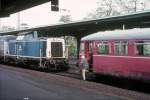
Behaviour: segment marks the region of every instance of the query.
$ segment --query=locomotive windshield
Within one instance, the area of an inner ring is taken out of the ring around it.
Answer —
[[[63,47],[61,46],[63,46],[62,43],[63,42],[51,42],[51,51],[52,57],[62,57],[63,55]]]

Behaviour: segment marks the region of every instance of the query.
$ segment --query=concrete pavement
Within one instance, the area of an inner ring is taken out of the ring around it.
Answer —
[[[57,81],[52,80],[52,81],[42,78],[42,79],[37,77],[33,75],[30,78],[30,75],[23,75],[22,77],[21,73],[20,73],[6,69],[0,68],[0,100],[107,100],[109,99],[114,100],[118,100],[123,99],[115,96],[111,96],[97,93],[92,91],[80,88],[80,86],[77,87],[70,84],[66,84],[56,80]]]

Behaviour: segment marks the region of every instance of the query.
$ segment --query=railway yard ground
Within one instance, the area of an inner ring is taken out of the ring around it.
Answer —
[[[124,89],[99,83],[88,81],[84,81],[79,78],[80,79],[75,78],[58,75],[57,74],[41,72],[33,70],[16,67],[14,67],[7,65],[0,65],[0,100],[150,100],[150,94],[129,90]]]

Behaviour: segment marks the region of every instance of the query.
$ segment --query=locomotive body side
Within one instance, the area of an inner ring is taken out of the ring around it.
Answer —
[[[36,57],[34,58],[38,57],[36,58],[42,57],[46,57],[46,54],[43,53],[46,52],[46,40],[27,40],[29,41],[25,40],[18,40],[20,41],[12,40],[14,41],[10,41],[9,44],[9,52],[8,56],[12,56],[23,57],[29,57],[33,58]],[[41,54],[40,56],[40,52],[42,52]]]
[[[16,36],[13,36],[12,40],[9,36],[0,36],[0,61],[8,64],[13,64],[22,66],[30,66],[37,69],[42,68],[49,70],[63,70],[68,68],[68,62],[65,50],[65,44],[64,39],[60,38],[38,38],[37,32],[36,31],[33,31],[29,32],[23,32],[18,34],[17,39]]]
[[[26,40],[14,40],[9,42],[9,54],[7,54],[7,59],[8,59],[10,63],[15,63],[13,62],[19,63],[23,63],[29,65],[35,65],[38,69],[38,67],[43,68],[45,68],[51,70],[53,69],[58,70],[63,69],[63,67],[67,66],[67,59],[65,55],[65,46],[64,39],[58,38],[46,38],[48,39],[44,39]]]
[[[90,36],[90,35],[82,39],[81,43],[84,45],[84,50],[81,51],[84,52],[79,54],[82,55],[84,54],[87,57],[89,61],[89,65],[91,65],[91,70],[95,73],[100,73],[113,75],[118,76],[128,77],[136,79],[146,80],[150,80],[150,37],[149,39],[150,33],[150,29],[148,28],[144,28],[146,29],[133,29],[125,31],[121,30],[123,31],[102,32],[94,34]],[[118,33],[118,34],[115,33],[119,32]]]

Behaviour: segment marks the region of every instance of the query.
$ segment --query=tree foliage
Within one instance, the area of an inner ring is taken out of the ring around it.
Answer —
[[[13,31],[15,30],[15,28],[10,26],[2,26],[0,30],[0,32]]]
[[[147,2],[149,2],[149,0],[99,0],[97,9],[87,14],[87,16],[83,19],[94,19],[103,17],[112,16],[121,15],[135,12],[144,10],[145,8],[146,1]]]
[[[71,15],[62,15],[59,20],[61,22],[62,22],[66,23],[71,22],[72,18],[71,20]]]

